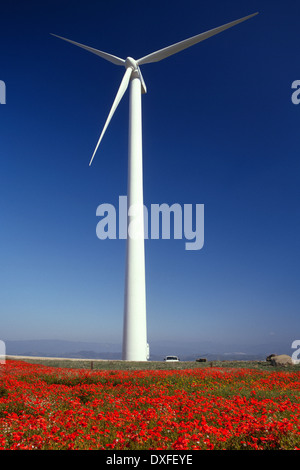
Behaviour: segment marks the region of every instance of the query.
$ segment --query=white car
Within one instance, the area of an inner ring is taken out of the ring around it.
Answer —
[[[180,359],[176,356],[166,356],[164,359],[164,361],[169,362],[178,362],[179,360]]]

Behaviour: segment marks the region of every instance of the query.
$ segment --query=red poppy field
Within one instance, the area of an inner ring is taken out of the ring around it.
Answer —
[[[132,371],[67,369],[50,367],[11,360],[0,366],[0,450],[7,450],[214,450],[300,450],[300,371],[270,371],[241,368],[227,368],[209,367],[180,370],[136,370]]]

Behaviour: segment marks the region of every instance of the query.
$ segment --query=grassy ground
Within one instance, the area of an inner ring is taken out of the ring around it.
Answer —
[[[245,368],[274,371],[278,370],[291,371],[300,371],[300,364],[282,367],[274,367],[269,362],[263,361],[215,361],[199,362],[193,361],[167,362],[159,361],[137,362],[129,362],[118,360],[96,360],[52,358],[19,357],[20,359],[33,364],[41,364],[52,367],[86,369],[101,370],[177,370],[201,368],[215,367]],[[15,359],[19,356],[8,356]]]

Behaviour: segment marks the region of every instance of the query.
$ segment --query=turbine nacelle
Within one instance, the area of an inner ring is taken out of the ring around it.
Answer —
[[[129,67],[131,67],[133,71],[137,70],[138,69],[138,65],[136,60],[130,57],[127,57],[125,61],[125,65],[126,69]]]
[[[130,57],[127,57],[125,61],[125,64],[126,70],[131,67],[132,71],[131,78],[139,78],[141,82],[142,92],[143,94],[147,93],[147,90],[141,71],[137,61],[134,59]]]

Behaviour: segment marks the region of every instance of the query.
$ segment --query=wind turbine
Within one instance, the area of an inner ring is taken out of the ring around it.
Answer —
[[[113,55],[53,34],[55,36],[82,48],[114,64],[124,66],[125,73],[99,139],[89,164],[91,164],[106,130],[130,82],[129,119],[128,173],[128,194],[127,198],[128,210],[128,225],[127,248],[125,284],[123,342],[123,360],[132,361],[146,361],[149,357],[149,347],[147,341],[145,272],[144,239],[143,201],[142,137],[141,94],[148,92],[140,69],[140,65],[159,61],[168,57],[238,24],[258,14],[258,12],[234,21],[169,46],[147,55],[137,60],[127,56],[126,60]]]

